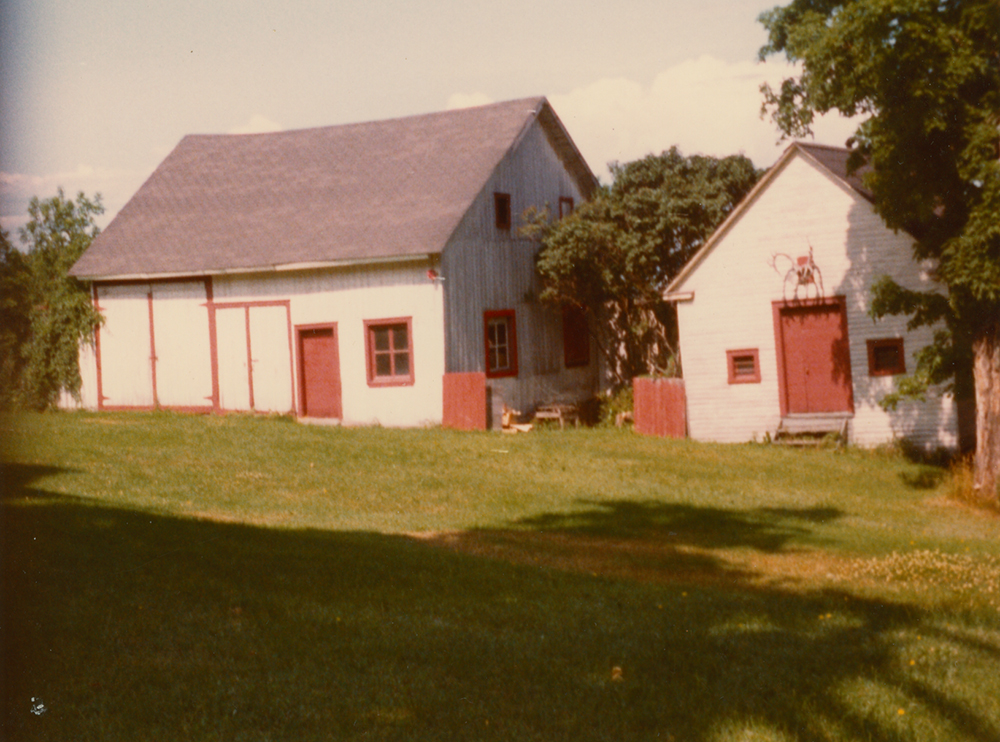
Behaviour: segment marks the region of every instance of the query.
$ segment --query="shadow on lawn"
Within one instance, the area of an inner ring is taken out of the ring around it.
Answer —
[[[605,578],[459,554],[410,537],[376,534],[281,530],[185,519],[107,507],[31,488],[39,472],[14,470],[15,489],[2,502],[4,739],[527,739],[715,739],[722,729],[756,729],[784,739],[868,739],[884,742],[925,737],[992,741],[1000,736],[1000,728],[972,705],[906,669],[897,648],[930,620],[915,607],[865,600],[834,592],[803,594],[777,589],[733,590]],[[572,518],[577,537],[606,538],[617,526],[632,534],[675,533],[707,550],[724,546],[779,552],[815,518],[836,517],[837,513],[758,511],[735,516],[710,510],[617,503],[608,513]],[[697,569],[726,571],[706,556]],[[536,524],[552,529],[561,518],[547,515]],[[965,641],[954,631],[945,638],[954,645]]]

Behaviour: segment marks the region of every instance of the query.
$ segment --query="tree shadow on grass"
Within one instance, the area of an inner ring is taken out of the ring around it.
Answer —
[[[975,695],[985,670],[976,670],[956,689],[908,669],[899,648],[933,627],[960,658],[975,659],[984,653],[913,606],[866,600],[836,590],[807,594],[773,588],[737,590],[613,579],[471,556],[408,537],[369,533],[271,529],[166,516],[117,508],[32,488],[36,475],[27,470],[2,505],[4,739],[465,739],[574,740],[643,739],[712,740],[729,730],[739,739],[750,729],[770,739],[870,739],[879,742],[928,738],[993,741],[1000,731]],[[690,526],[690,541],[739,545],[741,528],[721,515],[692,508],[659,512],[622,505],[614,510],[637,533],[644,533],[641,512],[654,516],[656,529]],[[809,516],[754,513],[743,531],[748,549],[780,550]],[[726,526],[722,538],[708,533],[711,522]]]

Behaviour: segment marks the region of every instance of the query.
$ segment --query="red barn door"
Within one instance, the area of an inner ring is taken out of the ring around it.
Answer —
[[[845,300],[841,296],[821,303],[791,304],[776,301],[774,308],[782,415],[808,413],[853,412],[853,395]]]
[[[341,380],[339,374],[339,358],[335,324],[318,327],[298,328],[299,356],[301,375],[301,407],[303,416],[323,418],[342,418]]]

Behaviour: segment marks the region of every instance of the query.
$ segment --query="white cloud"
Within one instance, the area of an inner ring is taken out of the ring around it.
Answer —
[[[254,114],[246,123],[228,131],[229,134],[244,134],[267,133],[282,131],[285,130],[283,126],[259,114]]]
[[[627,162],[678,145],[684,154],[702,154],[721,156],[743,152],[759,167],[767,167],[775,161],[788,143],[777,144],[779,133],[769,119],[760,119],[761,96],[760,85],[766,81],[775,87],[784,78],[796,73],[795,67],[780,63],[725,62],[709,56],[687,60],[658,74],[647,88],[629,79],[603,79],[564,95],[552,95],[551,101],[590,165],[605,182],[611,182],[606,166],[609,161]],[[841,146],[858,123],[835,116],[828,116],[815,124],[816,141]]]
[[[451,95],[447,100],[446,109],[451,110],[466,108],[490,104],[496,102],[484,93],[479,92],[470,94],[456,93]]]
[[[28,223],[27,210],[30,199],[35,196],[42,199],[53,197],[61,186],[67,198],[75,198],[79,191],[90,197],[101,193],[106,212],[97,220],[100,226],[104,227],[138,188],[149,173],[129,170],[102,168],[81,164],[74,170],[42,175],[0,172],[0,226],[14,236],[19,228]]]

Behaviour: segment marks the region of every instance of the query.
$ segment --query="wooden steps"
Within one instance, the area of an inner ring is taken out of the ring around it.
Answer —
[[[782,418],[773,437],[775,444],[797,446],[818,446],[828,441],[832,435],[842,447],[847,444],[849,420],[854,416],[850,413],[836,413],[794,414]]]

